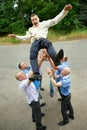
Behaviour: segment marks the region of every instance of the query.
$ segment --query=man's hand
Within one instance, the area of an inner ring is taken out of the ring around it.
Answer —
[[[48,68],[47,71],[48,75],[54,75],[55,71]]]
[[[16,35],[14,34],[9,34],[8,37],[11,37],[16,38]]]
[[[67,11],[71,10],[72,9],[72,5],[70,4],[66,5],[65,4],[64,10]]]
[[[52,72],[48,67],[47,72],[49,76],[50,74],[51,76]]]

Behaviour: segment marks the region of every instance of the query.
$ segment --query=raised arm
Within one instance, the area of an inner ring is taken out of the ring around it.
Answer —
[[[55,81],[53,72],[49,69],[48,70],[48,74],[50,77],[50,79],[54,87],[61,87],[61,82],[57,82]]]
[[[61,21],[67,14],[72,8],[72,5],[70,4],[66,4],[68,5],[65,5],[64,9],[54,18],[47,21],[47,26],[50,27],[55,25]]]
[[[48,61],[49,61],[51,66],[56,70],[58,69],[58,66],[55,66],[53,61],[49,56]]]
[[[42,49],[42,50],[38,55],[38,64],[39,68],[40,68],[44,60],[45,61],[47,58],[47,56],[44,51],[46,49]]]
[[[30,72],[28,76],[29,77],[31,77],[33,75],[33,71],[31,69]],[[31,81],[31,80],[28,79],[28,87],[30,85]]]

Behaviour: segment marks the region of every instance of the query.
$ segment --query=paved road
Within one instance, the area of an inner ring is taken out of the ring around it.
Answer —
[[[64,126],[61,127],[57,125],[57,122],[62,120],[62,117],[60,111],[60,102],[56,99],[58,99],[59,95],[56,88],[55,87],[55,92],[54,97],[51,98],[49,95],[49,79],[46,73],[46,67],[49,65],[45,62],[42,67],[43,67],[43,86],[46,90],[43,92],[41,92],[43,97],[43,101],[45,101],[47,105],[41,109],[46,114],[42,121],[44,125],[47,125],[47,130],[87,130],[87,40],[75,40],[73,41],[69,41],[59,42],[53,45],[58,50],[61,48],[63,48],[65,52],[69,59],[68,60],[70,64],[71,68],[71,72],[72,86],[71,90],[72,92],[72,103],[74,108],[75,114],[75,120],[70,120],[70,122],[68,125]],[[24,93],[18,88],[18,83],[14,77],[15,74],[18,70],[17,66],[20,61],[24,61],[29,62],[28,58],[30,45],[24,44],[26,45],[12,45],[14,46],[7,45],[9,46],[1,45],[0,48],[0,130],[35,130],[35,125],[36,124],[32,123],[31,116],[31,110],[29,106],[27,105]]]

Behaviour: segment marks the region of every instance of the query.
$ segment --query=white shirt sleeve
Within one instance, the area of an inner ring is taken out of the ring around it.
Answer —
[[[64,9],[54,18],[46,21],[46,23],[47,21],[46,26],[48,26],[48,28],[55,25],[61,21],[67,14],[69,11],[65,11]]]
[[[27,32],[26,30],[26,34],[23,36],[16,35],[16,38],[22,40],[26,40],[31,38],[30,28]]]

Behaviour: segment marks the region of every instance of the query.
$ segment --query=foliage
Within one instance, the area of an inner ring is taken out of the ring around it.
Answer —
[[[53,18],[58,14],[59,14],[66,4],[70,3],[71,5],[72,3],[73,8],[69,13],[60,23],[53,27],[51,28],[59,32],[61,30],[66,30],[66,32],[69,32],[76,28],[78,29],[81,28],[87,27],[87,0],[75,0],[77,1],[71,0],[60,0],[62,1],[56,0],[21,0],[0,0],[0,35],[4,34],[13,33],[23,33],[31,26],[31,22],[29,18],[32,13],[37,13],[39,16],[41,21]]]
[[[81,23],[81,25],[86,26],[87,26],[87,0],[82,1],[84,0],[79,0],[80,3],[77,11],[78,11],[77,19],[78,17],[78,19]]]

